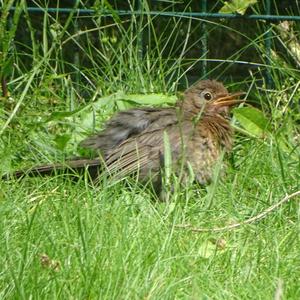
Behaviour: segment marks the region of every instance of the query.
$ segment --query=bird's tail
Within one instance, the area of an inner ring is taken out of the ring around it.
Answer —
[[[3,180],[7,180],[15,178],[20,178],[26,176],[32,177],[39,176],[50,176],[56,174],[83,174],[86,169],[92,179],[96,179],[99,173],[100,167],[102,161],[99,159],[88,159],[76,158],[78,159],[69,160],[64,163],[57,163],[38,166],[22,170],[18,170],[10,174],[5,174],[2,178]]]

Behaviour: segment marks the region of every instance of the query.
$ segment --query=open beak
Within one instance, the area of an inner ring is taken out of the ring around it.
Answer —
[[[213,105],[219,108],[220,107],[229,107],[240,104],[245,102],[245,100],[236,99],[240,96],[245,94],[247,93],[242,92],[239,92],[231,94],[215,99],[212,104]]]

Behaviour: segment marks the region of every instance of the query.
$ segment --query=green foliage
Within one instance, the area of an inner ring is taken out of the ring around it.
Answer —
[[[187,229],[175,228],[176,224],[191,224],[198,227],[210,228],[239,222],[257,214],[282,198],[285,194],[276,150],[255,140],[242,143],[235,155],[244,161],[239,168],[230,171],[225,181],[218,184],[214,194],[214,200],[210,210],[206,208],[208,195],[198,187],[188,186],[179,193],[171,195],[169,204],[155,201],[149,192],[129,181],[125,187],[123,183],[102,183],[97,187],[89,187],[83,179],[77,183],[61,177],[25,179],[21,182],[1,182],[0,205],[0,264],[3,268],[0,275],[1,299],[34,297],[38,298],[61,297],[100,298],[104,299],[119,298],[127,299],[140,298],[198,298],[205,297],[223,299],[230,295],[239,298],[272,298],[278,287],[278,281],[284,282],[283,296],[294,300],[300,297],[297,281],[299,274],[297,262],[299,251],[297,223],[299,219],[297,199],[277,210],[262,221],[230,232],[196,234]],[[291,191],[299,186],[299,173],[288,158],[283,165]]]
[[[256,109],[249,107],[240,107],[242,108],[237,108],[233,110],[234,115],[239,122],[248,133],[254,136],[262,137],[266,132],[270,133],[270,124],[268,120],[263,114],[262,112]]]
[[[219,11],[221,13],[238,13],[244,15],[248,7],[257,3],[257,0],[232,0],[230,1],[226,1],[225,0],[224,5]]]
[[[13,73],[13,65],[14,61],[12,45],[15,34],[19,21],[21,13],[25,6],[25,1],[17,1],[17,4],[12,0],[4,1],[1,6],[0,29],[0,79],[1,81],[5,78],[9,76]],[[12,17],[9,17],[9,13],[10,9],[14,4],[16,4],[16,9]],[[2,94],[3,93],[7,92],[2,90]]]
[[[196,234],[187,229],[177,228],[177,224],[191,224],[196,227],[213,228],[239,222],[259,214],[287,194],[300,188],[299,144],[299,70],[274,47],[274,52],[269,53],[270,66],[266,66],[266,52],[264,39],[269,28],[259,22],[253,26],[256,36],[242,30],[240,20],[237,28],[232,23],[208,21],[206,25],[210,35],[218,42],[216,31],[234,38],[221,46],[210,45],[213,55],[209,61],[209,75],[224,79],[230,90],[248,90],[247,97],[256,108],[246,106],[233,110],[237,131],[234,148],[226,176],[220,181],[217,176],[212,186],[205,187],[189,182],[178,188],[167,168],[170,186],[166,190],[169,202],[161,203],[147,186],[138,185],[134,177],[121,182],[111,182],[106,178],[100,178],[99,186],[91,186],[86,174],[77,182],[60,175],[47,178],[26,178],[22,180],[0,181],[0,299],[54,299],[59,298],[100,299],[273,299],[280,291],[285,299],[299,299],[299,267],[297,263],[299,254],[299,206],[297,197],[260,221],[229,232]],[[163,20],[145,13],[142,17],[125,18],[114,15],[109,19],[103,17],[101,11],[112,10],[107,1],[96,1],[95,5],[99,14],[95,17],[75,18],[74,14],[61,16],[45,13],[37,26],[36,19],[27,14],[18,30],[13,26],[7,35],[7,14],[1,14],[3,24],[1,34],[9,39],[3,40],[1,57],[13,58],[13,69],[4,72],[10,97],[0,102],[0,170],[2,174],[10,170],[45,163],[52,163],[81,153],[77,146],[79,141],[87,135],[102,128],[106,120],[117,111],[137,106],[172,105],[176,100],[175,91],[185,89],[192,73],[199,79],[198,65],[202,62],[197,45],[201,45],[200,22],[195,18],[171,18]],[[239,82],[227,74],[227,70],[236,66],[241,61],[244,71]],[[248,65],[243,55],[248,51],[260,56],[259,65]],[[235,49],[224,59],[215,53],[229,44]],[[267,68],[274,86],[267,86],[262,76]],[[294,28],[293,41],[297,41],[298,28],[291,24]],[[160,1],[161,5],[173,5],[174,1]],[[141,51],[141,31],[146,42]],[[274,44],[279,38],[277,34],[272,37]],[[172,158],[166,156],[165,166]],[[29,42],[21,39],[25,36],[30,38]]]

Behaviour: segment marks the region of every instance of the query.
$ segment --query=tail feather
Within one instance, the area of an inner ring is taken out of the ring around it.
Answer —
[[[13,178],[20,178],[26,176],[32,177],[39,176],[50,176],[58,173],[69,174],[82,174],[86,169],[93,180],[98,176],[101,164],[101,159],[75,159],[73,160],[69,160],[62,164],[58,163],[51,164],[38,166],[23,170],[18,170],[10,174],[3,175],[1,179],[7,180]]]

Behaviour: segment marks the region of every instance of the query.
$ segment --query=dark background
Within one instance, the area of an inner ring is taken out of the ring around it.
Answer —
[[[258,21],[235,19],[224,20],[210,19],[213,23],[205,23],[198,19],[192,21],[191,32],[189,40],[189,48],[183,56],[189,67],[189,61],[196,60],[203,55],[203,45],[201,41],[203,34],[207,31],[207,49],[206,58],[211,59],[224,60],[228,59],[256,63],[266,63],[266,56],[262,55],[264,41],[262,37],[258,42],[261,47],[259,51],[257,46],[251,46],[249,41],[254,40],[269,28],[270,23],[263,21]],[[21,68],[30,69],[33,63],[31,52],[32,46],[28,21],[34,29],[36,42],[42,42],[43,13],[31,13],[21,18],[15,40],[15,46],[19,54],[23,56]],[[177,58],[181,52],[181,45],[184,43],[190,20],[182,18],[180,22],[176,24],[176,18],[161,16],[152,17],[153,28],[163,44],[167,39],[176,25],[178,34],[175,40],[178,46],[168,43],[161,54],[166,58]],[[132,8],[138,9],[138,2],[130,0],[131,8],[127,1],[84,1],[78,2],[78,8],[96,9],[96,15],[90,15],[74,16],[73,21],[68,28],[68,32],[73,33],[79,30],[87,30],[95,27],[95,18],[98,18],[103,10],[128,10]],[[218,61],[208,61],[207,66],[208,77],[223,77],[230,78],[236,81],[243,81],[249,74],[249,69],[253,72],[262,72],[262,68],[245,64],[227,62],[222,64]],[[158,11],[197,12],[201,11],[201,1],[195,1],[146,1],[150,10]],[[70,63],[65,72],[74,72],[72,65],[74,61],[74,53],[76,53],[79,65],[83,68],[94,68],[87,57],[85,52],[70,40],[62,51],[64,60]],[[298,0],[285,0],[283,1],[271,1],[271,14],[280,15],[299,15],[300,9]],[[27,1],[28,7],[35,7],[39,6],[46,7],[73,8],[78,1]],[[149,38],[149,33],[146,27],[141,34],[141,56],[145,55],[145,51],[154,47]],[[287,64],[297,68],[276,40],[272,39],[272,48]],[[188,77],[192,80],[203,75],[203,63],[198,61],[188,73]],[[247,9],[246,14],[264,14],[266,1],[258,1],[259,3]],[[223,1],[207,1],[207,12],[218,12],[223,5]],[[117,46],[121,33],[113,28],[106,30],[105,34],[108,39],[114,38]],[[90,33],[89,37],[98,49],[102,49],[104,41],[99,38],[97,33]],[[54,19],[58,20],[63,26],[68,17],[68,13],[51,13]],[[101,17],[101,24],[108,24],[116,22],[115,17]],[[120,20],[130,20],[132,16],[119,16]],[[79,42],[84,47],[85,39],[79,38]],[[101,69],[101,60],[97,65]],[[272,20],[272,24],[279,23]],[[241,49],[245,49],[238,54]]]

